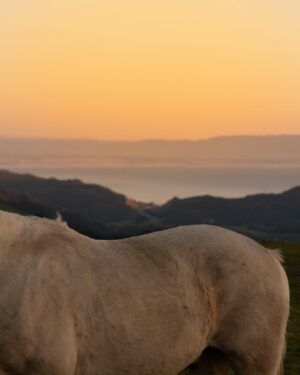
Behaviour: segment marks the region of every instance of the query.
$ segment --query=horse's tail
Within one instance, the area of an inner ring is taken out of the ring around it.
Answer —
[[[286,353],[286,337],[284,334],[280,356],[280,364],[277,375],[284,375],[284,361]],[[281,267],[284,263],[284,259],[282,253],[280,249],[272,249],[274,250],[269,250],[276,261],[280,263]]]
[[[280,365],[278,370],[278,374],[276,375],[284,375],[284,361],[286,353],[286,341],[284,337],[284,342],[283,342],[281,354]]]

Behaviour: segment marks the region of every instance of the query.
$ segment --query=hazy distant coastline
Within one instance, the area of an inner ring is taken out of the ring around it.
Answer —
[[[220,137],[196,141],[176,141],[150,140],[131,142],[117,141],[75,140],[43,139],[20,139],[0,138],[0,167],[7,168],[16,166],[47,167],[84,167],[161,166],[207,167],[238,166],[300,166],[300,135],[288,135],[284,136],[242,136]]]

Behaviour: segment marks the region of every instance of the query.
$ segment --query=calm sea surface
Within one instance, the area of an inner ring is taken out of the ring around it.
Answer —
[[[27,172],[44,177],[55,177],[61,179],[78,178],[85,182],[96,183],[102,185],[140,201],[162,203],[174,197],[187,197],[206,194],[227,197],[240,197],[250,194],[272,192],[280,192],[300,184],[300,166],[293,167],[189,167],[84,167],[17,167],[9,169],[22,173]]]

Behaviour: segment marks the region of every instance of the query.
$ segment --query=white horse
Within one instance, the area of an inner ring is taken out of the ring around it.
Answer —
[[[0,375],[174,375],[184,370],[184,374],[227,374],[229,366],[239,375],[277,375],[282,373],[281,366],[285,345],[285,333],[289,310],[289,291],[287,278],[276,253],[237,233],[213,226],[199,225],[178,228],[122,240],[93,240],[75,232],[62,223],[43,219],[23,217],[14,214],[0,213]]]

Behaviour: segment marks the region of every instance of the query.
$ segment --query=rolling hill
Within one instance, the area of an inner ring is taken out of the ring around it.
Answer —
[[[150,222],[148,216],[128,203],[126,196],[114,192],[101,186],[90,184],[85,184],[79,180],[69,180],[63,181],[52,178],[46,179],[27,174],[18,174],[5,171],[0,171],[0,189],[5,191],[4,197],[0,198],[0,203],[5,204],[28,214],[47,217],[55,217],[59,212],[72,228],[80,232],[95,238],[118,237],[136,234],[156,228]]]
[[[279,194],[260,194],[247,196],[243,198],[237,198],[233,199],[208,196],[202,196],[183,199],[175,198],[169,201],[164,205],[150,209],[148,213],[161,221],[163,225],[174,226],[196,224],[209,224],[218,225],[234,229],[258,239],[263,239],[300,241],[300,187],[299,186]]]
[[[233,199],[208,196],[199,196],[183,199],[175,198],[160,206],[151,206],[128,199],[125,195],[119,194],[99,185],[86,184],[78,180],[59,180],[52,178],[46,179],[27,174],[23,175],[0,170],[0,203],[3,209],[14,210],[29,214],[53,218],[59,212],[72,228],[91,237],[98,238],[118,238],[131,236],[180,225],[201,224],[210,224],[223,226],[248,235],[256,239],[261,240],[300,242],[300,186],[278,194],[259,194]]]

